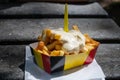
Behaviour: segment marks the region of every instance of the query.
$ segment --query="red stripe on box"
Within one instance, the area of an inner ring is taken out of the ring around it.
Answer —
[[[50,57],[43,54],[42,55],[43,63],[44,69],[47,73],[51,73],[50,66]]]
[[[95,56],[97,49],[96,47],[95,49],[91,50],[89,54],[89,55],[84,63],[84,64],[88,64],[92,62]]]

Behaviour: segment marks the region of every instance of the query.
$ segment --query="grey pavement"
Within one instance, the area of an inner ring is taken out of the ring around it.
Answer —
[[[38,36],[39,35],[40,35],[42,30],[45,28],[54,28],[63,27],[63,19],[0,19],[0,35],[1,33],[0,37],[0,41],[1,43],[5,41],[17,41],[15,42],[20,41],[36,41]],[[71,18],[73,19],[69,19],[69,27],[71,28],[74,24],[78,25],[82,33],[87,33],[93,38],[99,40],[106,40],[104,39],[109,40],[107,39],[112,40],[120,40],[120,29],[114,21],[110,19],[85,19]]]
[[[25,45],[0,45],[0,80],[23,80],[24,74],[23,70],[25,69],[22,67],[20,68],[21,65],[24,65],[25,55]]]
[[[119,77],[119,79],[118,80],[120,79],[120,44],[101,44],[99,48],[98,49],[96,56],[96,59],[98,63],[99,63],[102,68],[104,72],[106,77],[108,78],[112,77],[110,78],[115,78]]]
[[[12,6],[8,8],[6,4],[6,6],[3,5],[0,5],[1,9],[0,11],[0,15],[33,15],[37,14],[42,15],[64,15],[64,4],[54,3],[48,3],[40,2],[42,3],[34,2],[28,2],[30,3],[26,3],[16,6],[18,5],[13,5],[13,8]],[[91,3],[93,4],[85,5],[74,5],[70,4],[68,5],[69,15],[106,15],[106,16],[108,15],[104,9],[97,3]],[[3,7],[3,11],[2,9]],[[6,10],[5,8],[6,7]]]

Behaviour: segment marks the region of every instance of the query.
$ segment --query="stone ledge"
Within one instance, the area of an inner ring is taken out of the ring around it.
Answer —
[[[42,15],[64,15],[64,4],[54,3],[48,3],[40,2],[42,3],[36,2],[31,2],[29,3],[25,3],[21,5],[8,7],[6,9],[0,10],[0,15],[37,15],[35,14],[39,15],[37,14]],[[93,4],[83,5],[75,5],[69,4],[68,8],[69,10],[69,15],[104,15],[108,16],[107,12],[97,3],[91,3]],[[4,8],[2,4],[1,7],[2,8]]]
[[[23,70],[25,69],[20,69],[20,65],[24,64],[25,58],[25,45],[0,45],[0,56],[1,54],[0,59],[0,79],[3,80],[23,80],[24,73]]]
[[[120,54],[119,55],[120,51],[120,44],[101,44],[99,48],[98,49],[96,56],[96,59],[98,63],[99,63],[102,68],[104,72],[106,77],[109,78],[120,78],[120,63],[119,65],[120,61],[120,56],[119,58]]]
[[[22,41],[22,42],[27,41],[31,42],[33,41],[37,41],[38,34],[39,35],[40,35],[43,29],[46,28],[56,28],[63,27],[63,19],[0,19],[0,24],[2,28],[1,30],[0,28],[0,43],[7,42],[12,42],[16,41],[16,43]],[[120,40],[120,29],[116,23],[111,19],[93,19],[95,18],[90,19],[86,19],[70,18],[69,21],[69,25],[71,28],[73,24],[74,26],[74,24],[78,25],[82,33],[87,33],[93,38],[99,40],[113,40],[114,43],[114,40]]]

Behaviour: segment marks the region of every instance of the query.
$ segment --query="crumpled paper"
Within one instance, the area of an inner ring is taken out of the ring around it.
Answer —
[[[91,64],[79,67],[78,67],[68,70],[61,72],[57,72],[53,74],[49,74],[44,71],[37,66],[33,61],[33,57],[31,53],[30,48],[29,46],[26,46],[26,51],[25,66],[25,80],[105,80],[105,76],[101,68],[98,64],[94,58],[93,62]]]

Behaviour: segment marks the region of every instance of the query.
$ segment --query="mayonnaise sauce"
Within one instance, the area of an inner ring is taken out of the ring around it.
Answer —
[[[64,28],[61,28],[57,29],[53,29],[52,32],[53,34],[57,34],[61,35],[61,39],[60,40],[64,42],[62,49],[65,51],[69,52],[73,52],[78,53],[85,45],[85,38],[83,34],[79,31],[73,30],[68,31],[70,32],[66,32],[62,29]]]

